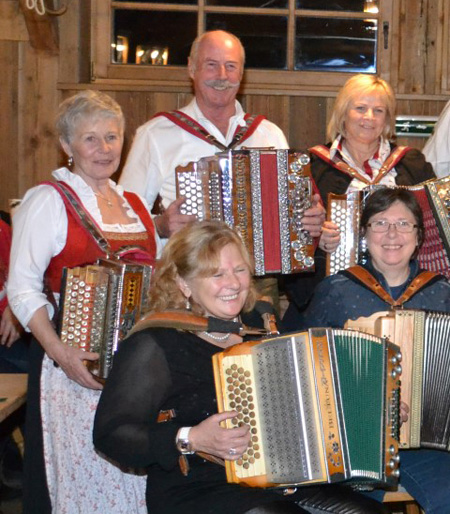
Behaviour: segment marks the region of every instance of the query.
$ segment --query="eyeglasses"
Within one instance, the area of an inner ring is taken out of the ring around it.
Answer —
[[[419,225],[403,220],[398,221],[391,223],[385,220],[378,220],[366,225],[371,228],[374,233],[384,233],[388,232],[391,226],[395,227],[396,231],[400,233],[412,233],[413,231]]]

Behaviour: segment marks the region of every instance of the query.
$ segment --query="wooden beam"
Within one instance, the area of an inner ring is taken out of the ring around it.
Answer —
[[[28,41],[29,38],[23,15],[16,0],[0,0],[0,28],[1,40],[18,41]]]
[[[40,15],[34,10],[27,9],[26,0],[18,0],[23,13],[28,31],[31,46],[38,51],[46,53],[50,55],[57,55],[59,52],[59,46],[57,24],[55,18],[46,13],[44,15]]]

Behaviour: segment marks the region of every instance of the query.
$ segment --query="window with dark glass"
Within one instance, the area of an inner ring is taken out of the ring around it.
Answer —
[[[201,31],[221,29],[231,32],[240,38],[246,50],[246,69],[359,72],[377,72],[378,0],[203,0],[155,0],[149,3],[139,0],[111,1],[111,64],[129,64],[143,66],[185,66],[191,44],[201,26]]]

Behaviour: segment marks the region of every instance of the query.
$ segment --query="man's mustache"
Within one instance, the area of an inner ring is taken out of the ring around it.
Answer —
[[[240,84],[240,82],[231,82],[228,80],[215,79],[217,80],[208,80],[204,82],[207,86],[217,90],[222,91],[227,89],[238,88]]]

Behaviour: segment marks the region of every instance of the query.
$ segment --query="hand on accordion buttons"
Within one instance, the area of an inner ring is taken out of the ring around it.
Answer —
[[[312,207],[306,210],[305,211],[301,220],[303,228],[309,232],[312,237],[319,237],[321,234],[321,229],[325,219],[325,210],[322,204],[321,205],[320,195],[317,194],[313,195]]]
[[[96,361],[100,356],[96,353],[84,351],[61,343],[54,346],[50,356],[62,369],[68,378],[87,388],[100,390],[103,386],[98,382],[88,370],[82,361]]]
[[[187,224],[196,220],[194,215],[181,214],[180,210],[186,199],[185,197],[180,197],[170,204],[161,214],[154,218],[154,220],[159,236],[167,238],[182,228]]]
[[[233,428],[224,428],[219,424],[225,420],[235,418],[238,413],[234,411],[228,411],[219,414],[215,414],[207,418],[202,422],[191,429],[189,437],[193,450],[203,452],[228,460],[236,460],[240,458],[248,447],[250,442],[250,430],[248,425],[244,425]]]
[[[405,402],[401,401],[400,404],[400,424],[407,422],[409,417],[409,410],[410,410],[408,406]]]
[[[336,250],[339,245],[340,241],[340,236],[339,227],[334,223],[330,221],[325,221],[322,228],[322,233],[319,242],[319,247],[326,252],[331,253]]]

